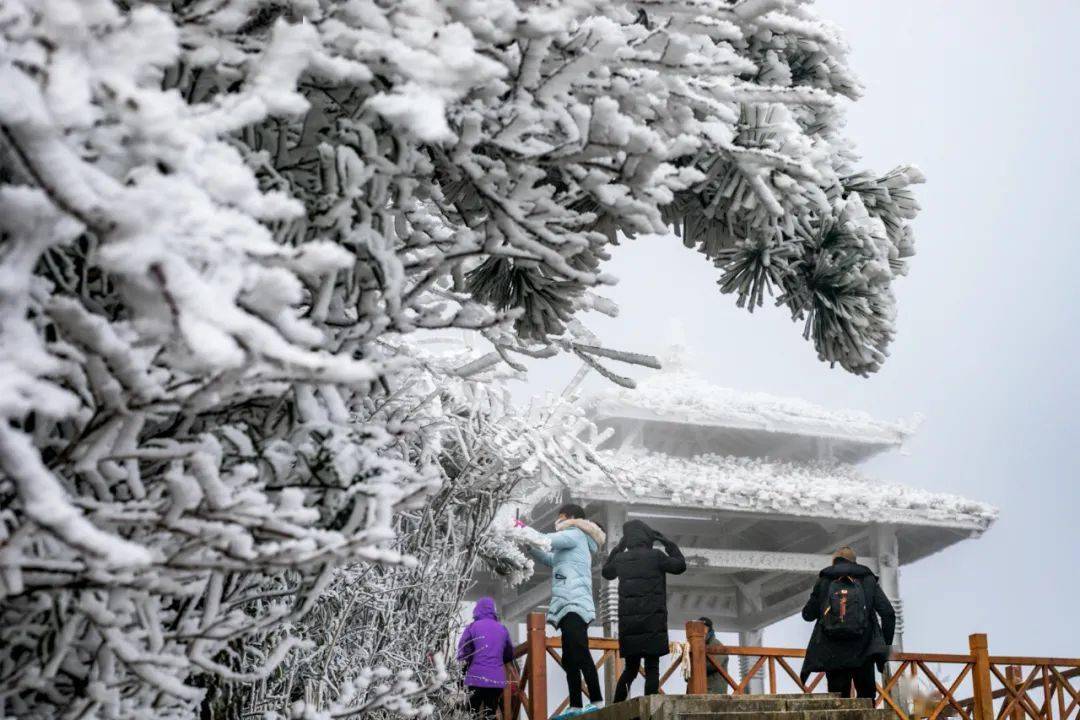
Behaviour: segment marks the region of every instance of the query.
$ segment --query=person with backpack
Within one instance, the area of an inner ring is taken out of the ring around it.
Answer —
[[[686,562],[677,545],[638,519],[624,523],[622,539],[611,552],[601,572],[606,580],[619,580],[618,595],[619,652],[626,665],[617,682],[614,702],[621,702],[628,697],[631,684],[638,674],[643,662],[645,669],[645,696],[659,693],[659,658],[669,653],[666,580],[666,574],[682,574],[686,569]],[[657,541],[664,546],[664,551],[652,547]]]
[[[547,615],[548,623],[560,630],[562,635],[563,665],[566,674],[569,702],[568,710],[556,717],[566,718],[594,711],[603,706],[602,692],[597,672],[588,645],[588,626],[595,618],[592,578],[592,556],[605,544],[605,533],[597,524],[585,518],[585,510],[577,504],[566,504],[559,508],[556,524],[556,532],[544,535],[550,542],[550,553],[531,546],[530,551],[535,560],[552,568],[552,593]],[[582,689],[583,677],[590,702],[588,706],[583,706]]]
[[[876,695],[875,665],[883,673],[895,632],[895,612],[889,600],[878,584],[877,578],[868,567],[858,564],[853,549],[845,546],[836,551],[832,565],[822,570],[802,613],[804,620],[816,623],[806,652],[801,675],[803,682],[814,672],[825,672],[829,692],[848,697],[854,683],[857,697],[874,699]]]
[[[707,692],[711,694],[727,694],[728,688],[728,683],[724,676],[713,662],[706,661]],[[713,621],[707,617],[702,617],[698,620],[705,625],[707,629],[705,640],[706,648],[724,649],[724,645],[718,638],[714,630]],[[729,668],[727,655],[714,654],[708,656],[727,672]]]
[[[508,631],[498,618],[494,600],[489,597],[482,597],[476,602],[473,612],[474,621],[465,629],[459,642],[457,658],[465,666],[465,685],[468,691],[470,710],[482,718],[494,720],[500,706],[503,690],[507,684],[506,665],[514,661],[514,648]]]

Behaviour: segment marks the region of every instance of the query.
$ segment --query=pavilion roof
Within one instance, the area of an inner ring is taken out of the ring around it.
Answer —
[[[897,447],[915,430],[919,420],[892,422],[877,420],[865,412],[829,409],[798,399],[784,398],[756,392],[745,392],[717,386],[680,363],[670,363],[665,370],[650,375],[634,389],[612,388],[591,396],[585,402],[596,421],[620,418],[730,429],[743,433],[778,434],[822,438],[875,450]]]
[[[711,509],[865,522],[885,522],[897,525],[946,527],[981,533],[995,521],[999,511],[990,505],[954,495],[880,482],[867,478],[850,465],[815,465],[777,462],[737,457],[711,455],[683,458],[638,449],[618,451],[601,451],[598,455],[611,474],[591,473],[572,490],[580,499],[623,500],[632,504],[660,504],[670,507]]]

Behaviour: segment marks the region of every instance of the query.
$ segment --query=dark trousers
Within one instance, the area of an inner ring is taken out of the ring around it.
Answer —
[[[827,688],[830,693],[839,693],[843,697],[850,697],[852,683],[856,687],[856,697],[874,699],[876,695],[875,661],[869,661],[860,668],[826,671]]]
[[[485,719],[489,719],[494,720],[500,706],[503,693],[502,688],[491,688],[469,687],[469,705],[473,714]]]
[[[588,624],[576,613],[567,613],[558,624],[562,635],[563,665],[567,679],[569,706],[578,708],[582,707],[582,675],[585,682],[590,702],[595,703],[602,702],[602,693],[596,668],[588,647]]]
[[[645,671],[645,696],[656,695],[659,691],[659,656],[651,655],[640,656],[634,655],[625,658],[625,667],[618,680],[614,699],[616,703],[627,699],[632,683],[638,674],[643,660]]]

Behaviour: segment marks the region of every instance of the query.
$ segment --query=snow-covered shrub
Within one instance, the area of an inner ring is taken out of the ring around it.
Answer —
[[[476,568],[481,562],[513,583],[531,576],[532,564],[516,543],[548,544],[534,529],[514,527],[503,504],[521,481],[541,476],[555,485],[569,482],[593,462],[594,445],[577,439],[585,422],[578,407],[553,399],[529,413],[517,412],[493,386],[439,376],[439,366],[447,360],[427,359],[405,389],[387,403],[406,413],[422,412],[419,400],[441,406],[419,432],[440,440],[444,481],[424,507],[401,513],[394,524],[397,537],[392,548],[416,561],[397,565],[367,564],[342,568],[309,614],[290,631],[312,648],[285,661],[277,673],[253,687],[236,708],[222,704],[218,716],[242,716],[242,711],[319,710],[351,715],[381,709],[402,713],[437,711],[440,717],[452,717],[456,699],[453,694],[428,697],[422,691],[442,680],[443,662],[433,663],[433,656],[452,657],[461,625],[461,605]],[[359,687],[353,682],[389,656],[396,672],[407,672],[416,697],[401,699],[399,691],[382,692],[377,684]],[[428,392],[436,380],[439,388],[433,396]],[[451,664],[447,673],[456,676],[458,668]]]
[[[837,35],[797,0],[677,0],[637,3],[596,0],[348,0],[4,0],[0,19],[0,712],[31,717],[169,718],[271,678],[284,662],[314,651],[299,625],[348,568],[364,579],[412,572],[428,558],[407,540],[418,517],[452,518],[431,508],[454,476],[446,437],[479,417],[463,410],[448,423],[439,396],[456,381],[480,383],[526,356],[572,352],[613,379],[606,360],[649,361],[595,344],[577,318],[584,310],[613,311],[594,289],[611,281],[600,268],[618,234],[661,232],[670,224],[720,266],[723,290],[754,306],[769,286],[806,326],[822,358],[861,374],[877,369],[893,332],[892,282],[911,253],[911,168],[880,177],[858,170],[842,135],[838,99],[858,94]],[[479,330],[491,352],[427,372],[410,339],[429,331]],[[385,673],[369,667],[320,703],[353,703]],[[525,470],[563,465],[564,441],[545,440]],[[384,700],[423,691],[404,678]],[[424,371],[432,388],[405,407]],[[386,654],[391,675],[413,660]]]

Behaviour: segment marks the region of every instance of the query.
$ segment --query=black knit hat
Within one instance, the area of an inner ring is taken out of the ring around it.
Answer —
[[[581,519],[585,518],[585,510],[580,505],[572,503],[567,503],[558,508],[557,514],[561,515],[565,515],[569,518],[576,519]]]
[[[704,624],[709,630],[713,630],[713,622],[710,618],[706,617],[702,617],[697,620]]]

